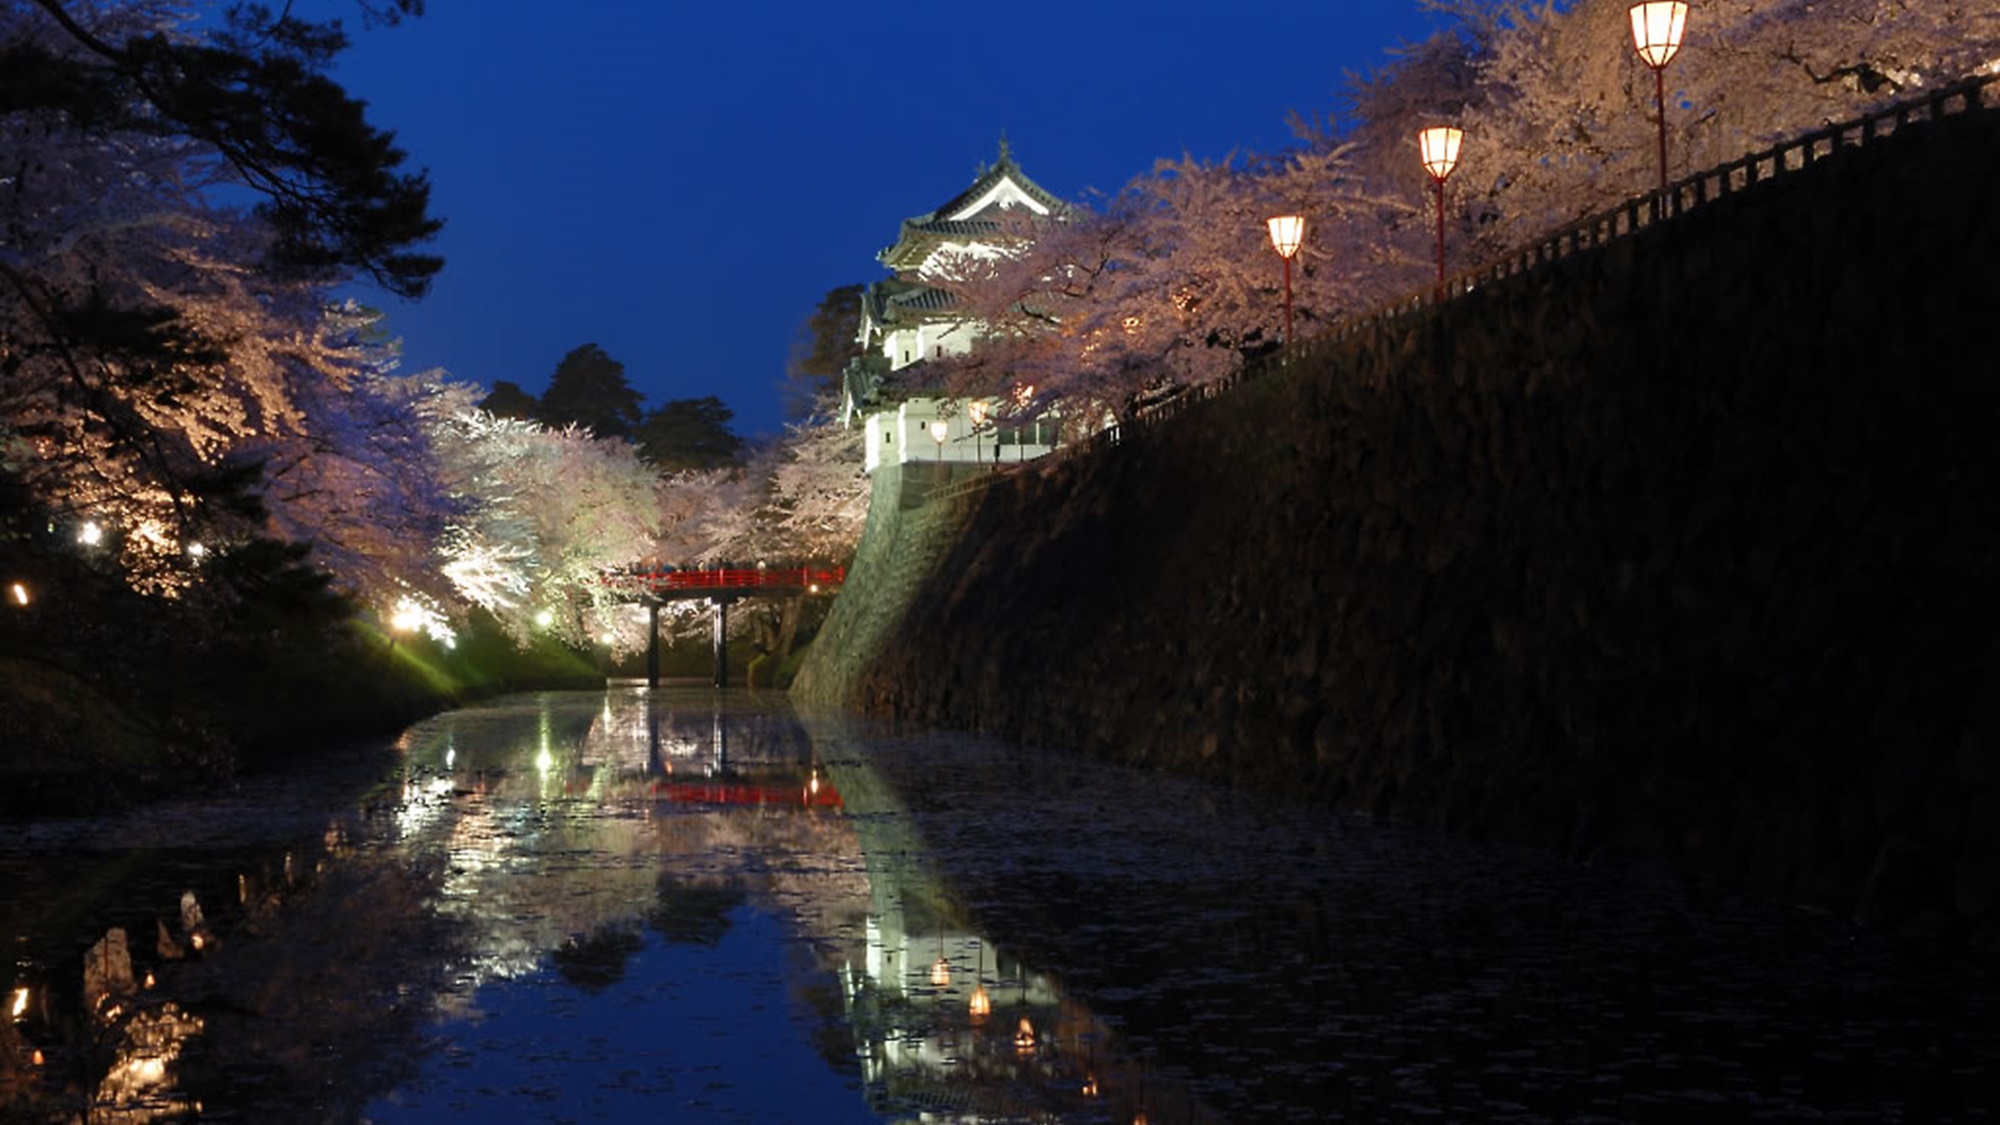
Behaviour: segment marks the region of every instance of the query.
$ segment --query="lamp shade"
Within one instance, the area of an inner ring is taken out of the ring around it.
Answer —
[[[1441,182],[1450,175],[1457,162],[1463,131],[1459,128],[1447,126],[1434,126],[1419,131],[1418,136],[1423,167],[1432,178]]]
[[[1631,6],[1629,12],[1636,51],[1649,66],[1657,69],[1665,66],[1676,54],[1681,44],[1689,6],[1684,0],[1648,0]]]
[[[1269,231],[1273,246],[1282,257],[1288,259],[1294,256],[1302,244],[1305,225],[1304,217],[1296,215],[1271,217],[1268,221]]]

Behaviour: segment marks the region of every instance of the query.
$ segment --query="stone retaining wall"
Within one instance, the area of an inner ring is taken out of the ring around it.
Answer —
[[[1590,857],[1659,862],[1891,925],[2000,949],[2000,273],[2000,124],[1981,112],[1919,127],[1618,241],[1481,289],[1441,310],[1362,336],[1155,427],[1128,432],[1121,446],[928,508],[877,509],[845,590],[795,689],[804,698],[1304,793],[1375,815]]]

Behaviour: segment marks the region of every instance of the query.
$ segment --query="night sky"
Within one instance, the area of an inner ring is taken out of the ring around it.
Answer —
[[[538,394],[567,350],[595,342],[620,361],[647,403],[717,394],[735,411],[738,432],[758,436],[781,428],[783,368],[798,330],[828,288],[885,277],[873,255],[894,240],[900,219],[932,209],[965,187],[1005,134],[1019,163],[1042,187],[1067,200],[1115,190],[1163,157],[1280,150],[1290,142],[1286,113],[1331,111],[1350,72],[1379,65],[1395,45],[1423,37],[1436,23],[1414,0],[1058,5],[868,5],[792,2],[689,3],[684,0],[429,0],[424,17],[393,28],[364,29],[345,0],[296,4],[305,16],[345,15],[355,43],[335,74],[434,180],[433,210],[448,223],[435,248],[449,263],[428,297],[415,304],[368,292],[405,345],[405,372],[435,367],[487,387],[504,378]]]

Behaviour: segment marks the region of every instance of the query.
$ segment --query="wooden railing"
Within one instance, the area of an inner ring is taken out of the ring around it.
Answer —
[[[1263,358],[1224,379],[1189,387],[1170,399],[1135,410],[1130,419],[1059,447],[1047,456],[1059,460],[1119,444],[1124,427],[1159,425],[1194,406],[1225,395],[1240,385],[1291,366],[1363,334],[1380,331],[1490,284],[1602,246],[1755,186],[1810,167],[1846,146],[1866,146],[1913,123],[1933,121],[1981,109],[1990,96],[1985,90],[2000,80],[1998,74],[1967,79],[1893,104],[1859,118],[1821,128],[1682,179],[1566,225],[1514,253],[1397,298],[1369,312],[1339,319],[1315,338]],[[988,475],[932,490],[926,501],[953,499],[987,487],[997,475]]]
[[[725,567],[709,569],[640,570],[609,573],[600,576],[599,583],[608,587],[659,596],[698,596],[709,591],[772,590],[822,591],[837,588],[844,582],[845,568],[788,567],[774,568],[766,567],[746,568]]]

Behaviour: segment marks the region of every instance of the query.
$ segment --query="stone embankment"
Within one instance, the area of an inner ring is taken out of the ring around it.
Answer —
[[[1115,449],[1008,476],[983,491],[930,506],[903,497],[927,482],[883,476],[857,565],[794,690],[804,698],[1287,790],[1386,818],[1608,860],[1655,862],[1944,940],[2000,949],[2000,365],[1992,335],[2000,320],[2000,115],[1985,111],[1917,127],[1612,242],[1485,286],[1436,310],[1357,335],[1162,424],[1129,431]]]

